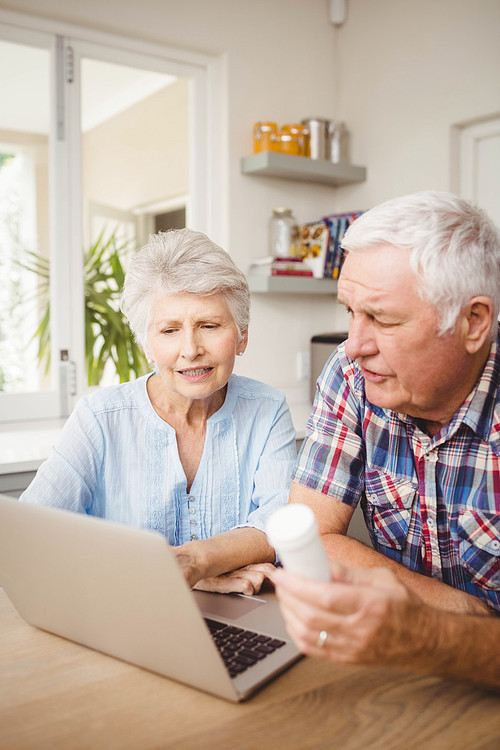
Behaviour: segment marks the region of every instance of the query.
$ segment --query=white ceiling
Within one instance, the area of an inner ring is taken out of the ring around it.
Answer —
[[[49,53],[45,50],[1,41],[0,46],[0,130],[9,130],[45,134],[49,133],[49,64]],[[82,62],[82,128],[84,132],[90,129],[175,81],[175,77],[164,74],[84,58]]]

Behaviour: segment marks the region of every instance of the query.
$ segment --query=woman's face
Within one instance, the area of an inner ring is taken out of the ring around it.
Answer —
[[[247,333],[240,334],[224,295],[220,293],[204,297],[189,293],[158,297],[153,304],[151,322],[149,330],[147,354],[156,362],[156,369],[165,388],[172,394],[189,399],[207,399],[225,387],[233,370],[236,355],[244,352],[247,344]]]

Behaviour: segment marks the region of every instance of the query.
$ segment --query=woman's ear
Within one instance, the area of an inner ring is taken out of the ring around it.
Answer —
[[[239,357],[240,356],[244,353],[247,347],[248,341],[248,330],[244,331],[243,330],[242,336],[236,348],[236,353]]]
[[[478,296],[471,299],[465,309],[466,327],[466,337],[465,342],[467,351],[471,354],[474,354],[482,348],[484,344],[488,339],[494,322],[494,305],[491,298],[484,296]]]

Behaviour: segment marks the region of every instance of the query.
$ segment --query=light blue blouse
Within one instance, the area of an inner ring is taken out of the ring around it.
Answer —
[[[147,394],[146,385],[149,374],[134,381],[96,391],[80,400],[66,424],[48,460],[41,465],[33,481],[21,497],[22,501],[44,504],[106,518],[129,525],[157,530],[174,546],[196,539],[203,539],[238,526],[251,526],[264,531],[267,518],[279,506],[286,503],[296,458],[295,435],[290,414],[282,393],[257,381],[234,375],[229,380],[224,405],[208,419],[204,449],[199,467],[188,496],[186,492],[186,478],[179,458],[175,431],[156,414]]]

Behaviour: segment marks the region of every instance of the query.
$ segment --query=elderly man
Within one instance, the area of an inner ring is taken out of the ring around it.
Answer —
[[[448,193],[424,192],[386,202],[361,216],[347,231],[343,243],[346,254],[337,292],[350,317],[349,338],[329,360],[318,382],[315,402],[292,486],[290,501],[305,503],[314,510],[332,566],[332,583],[307,582],[282,570],[272,574],[290,632],[304,652],[338,661],[397,665],[500,688],[500,659],[498,646],[500,619],[488,616],[500,613],[500,356],[497,321],[500,301],[500,236],[482,211]],[[374,549],[345,535],[358,502],[362,507]]]

